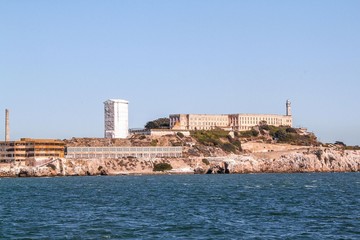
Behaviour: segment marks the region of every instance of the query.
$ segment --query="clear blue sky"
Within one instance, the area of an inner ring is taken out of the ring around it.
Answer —
[[[130,128],[143,127],[147,121],[174,113],[265,113],[284,114],[286,98],[292,101],[295,126],[309,127],[324,142],[343,141],[350,145],[360,144],[360,13],[360,1],[304,0],[293,1],[245,0],[190,0],[96,1],[0,0],[0,109],[3,117],[5,108],[11,109],[11,139],[23,137],[44,138],[103,137],[103,102],[111,97],[129,100]],[[0,127],[0,138],[4,137],[4,128]],[[4,117],[0,118],[0,125],[4,125]]]

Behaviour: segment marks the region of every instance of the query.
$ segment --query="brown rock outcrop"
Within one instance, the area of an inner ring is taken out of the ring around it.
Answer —
[[[209,162],[216,165],[219,161],[228,163],[230,172],[233,173],[284,173],[307,172],[353,172],[360,171],[360,151],[341,151],[329,149],[316,149],[311,152],[301,152],[291,151],[282,155],[278,158],[268,158],[265,154],[262,158],[252,154],[235,156],[228,158],[216,158]],[[320,156],[318,150],[322,151]]]

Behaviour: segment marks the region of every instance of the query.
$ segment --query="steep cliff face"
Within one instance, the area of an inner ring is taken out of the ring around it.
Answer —
[[[230,173],[283,173],[306,172],[349,172],[360,171],[360,151],[348,151],[342,152],[328,149],[324,150],[318,149],[311,152],[302,152],[302,153],[294,151],[281,155],[278,159],[265,157],[259,157],[249,154],[250,155],[234,156],[233,158],[225,159],[219,159],[217,164],[224,168],[226,166]]]
[[[349,172],[360,171],[360,151],[347,151],[328,148],[309,148],[307,149],[293,149],[285,151],[275,152],[271,151],[265,152],[260,152],[238,155],[230,155],[218,157],[191,157],[183,158],[149,159],[124,158],[122,159],[101,159],[89,160],[77,159],[73,160],[67,159],[59,159],[41,167],[19,166],[14,165],[0,166],[0,177],[28,177],[33,176],[37,177],[48,176],[75,176],[98,175],[140,174],[154,174],[153,169],[154,164],[162,162],[169,163],[173,168],[169,173],[283,173],[306,172]]]

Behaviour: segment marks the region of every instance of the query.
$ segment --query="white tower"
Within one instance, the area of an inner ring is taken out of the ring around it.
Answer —
[[[107,138],[127,138],[128,134],[128,101],[119,99],[111,99],[104,102],[104,114],[105,126],[104,137]]]
[[[288,99],[286,102],[286,116],[291,116],[292,115],[291,108],[291,103]]]

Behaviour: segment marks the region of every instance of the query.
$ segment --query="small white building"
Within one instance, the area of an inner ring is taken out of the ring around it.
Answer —
[[[105,126],[104,137],[107,138],[127,138],[129,134],[128,125],[128,101],[119,99],[110,99],[104,102],[104,118]]]

